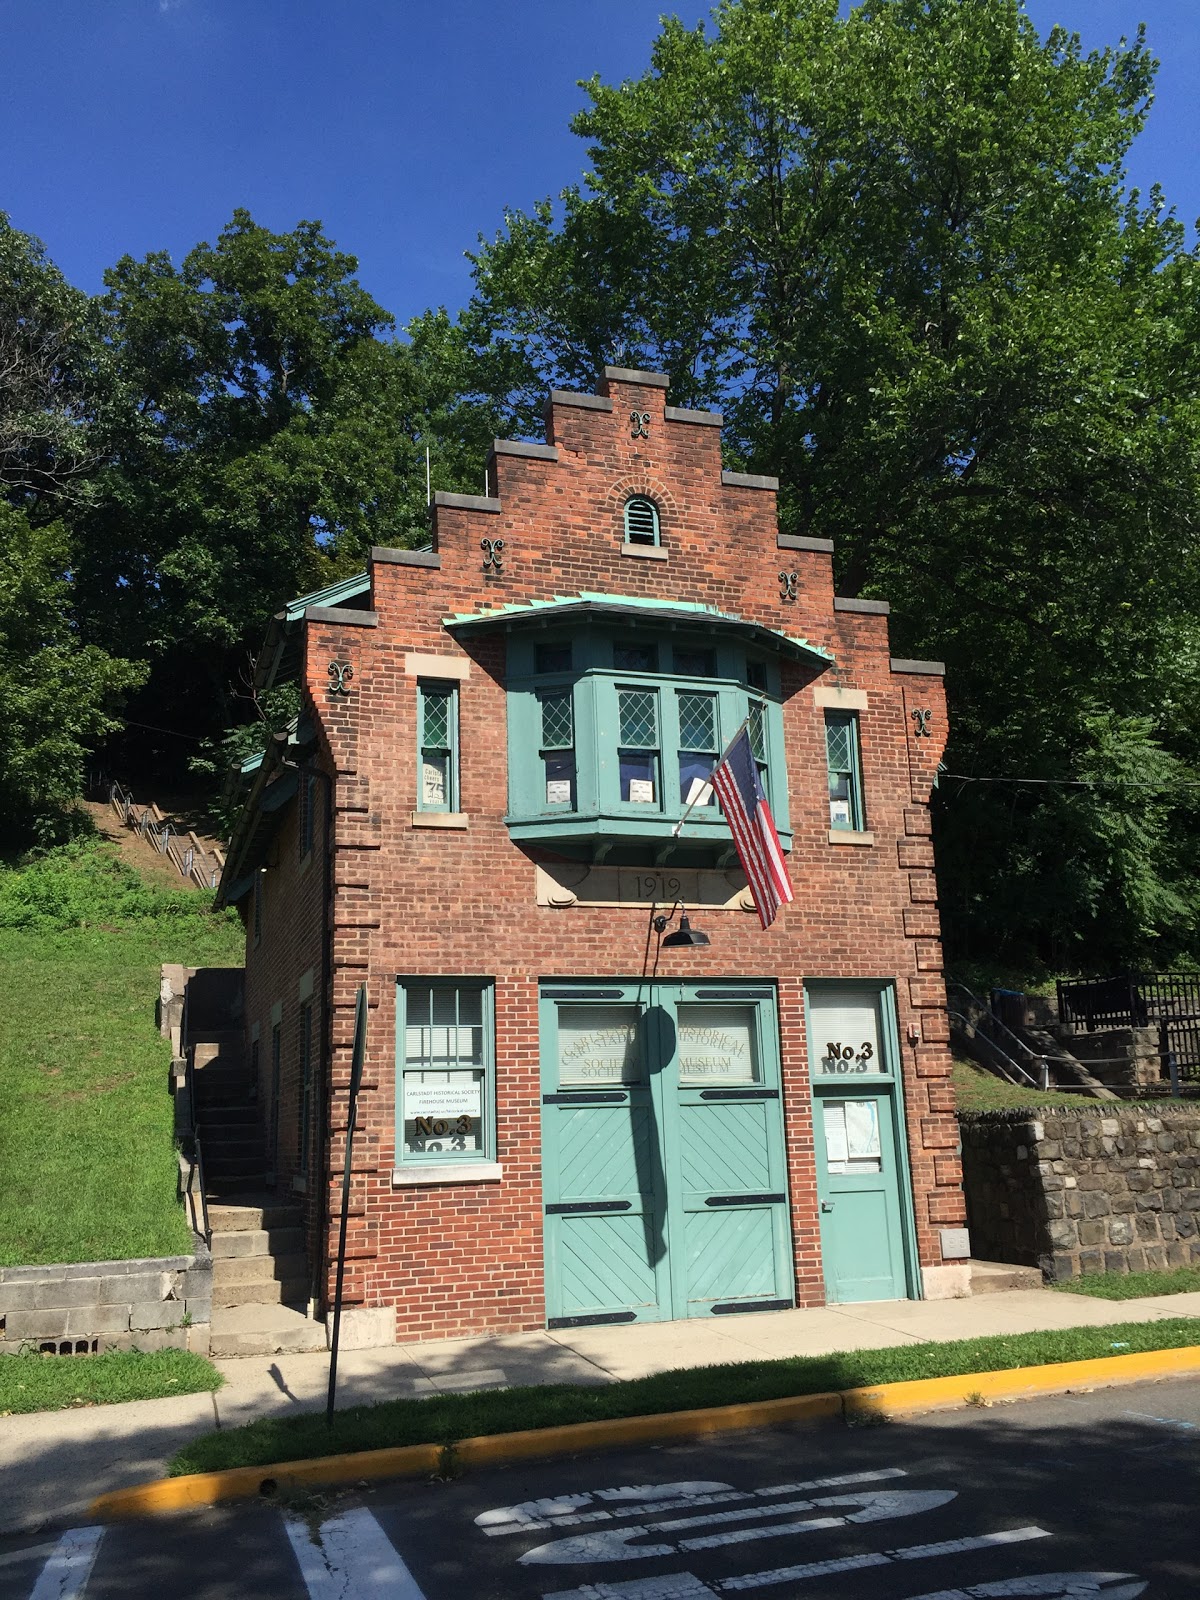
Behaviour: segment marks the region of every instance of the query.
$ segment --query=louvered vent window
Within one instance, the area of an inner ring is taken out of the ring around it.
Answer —
[[[658,510],[653,501],[643,496],[635,496],[626,501],[624,518],[626,543],[656,546],[660,544],[660,528]]]

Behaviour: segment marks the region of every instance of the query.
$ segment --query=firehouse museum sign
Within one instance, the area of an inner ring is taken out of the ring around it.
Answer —
[[[541,906],[568,907],[576,905],[599,906],[670,906],[677,900],[691,906],[751,911],[755,908],[743,874],[739,870],[645,869],[556,863],[536,866],[536,903]]]

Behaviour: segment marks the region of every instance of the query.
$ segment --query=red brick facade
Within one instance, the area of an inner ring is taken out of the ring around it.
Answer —
[[[283,1053],[278,1184],[291,1189],[297,1169],[300,980],[311,972],[315,1074],[332,1074],[319,1094],[305,1196],[319,1297],[330,1295],[344,1140],[355,993],[366,982],[370,1011],[367,1061],[358,1114],[345,1305],[395,1308],[397,1337],[413,1339],[544,1326],[538,1008],[539,981],[639,975],[648,931],[645,906],[537,905],[533,859],[509,838],[504,637],[457,640],[442,619],[501,605],[591,592],[701,603],[828,649],[834,662],[822,673],[784,661],[783,702],[795,898],[766,933],[746,910],[703,907],[709,947],[662,951],[657,975],[684,980],[756,977],[777,983],[797,1304],[824,1303],[803,988],[806,979],[861,977],[895,982],[916,1242],[928,1295],[967,1291],[943,1264],[940,1230],[964,1222],[927,799],[947,733],[940,669],[890,660],[886,607],[835,601],[828,545],[778,536],[773,481],[723,476],[715,419],[666,407],[662,380],[610,371],[597,398],[555,394],[547,411],[547,446],[499,445],[489,465],[489,499],[435,496],[432,553],[374,551],[368,611],[310,611],[304,623],[300,681],[318,741],[314,847],[302,863],[295,803],[276,832],[264,875],[261,939],[248,935],[246,1018],[258,1031],[264,1103],[269,1095],[271,1009],[281,1005]],[[495,981],[496,1140],[500,1182],[395,1187],[395,975],[482,977]],[[411,653],[450,658],[459,686],[462,826],[417,826],[417,677]],[[814,688],[856,690],[870,834],[851,844],[830,838],[823,715]],[[631,553],[623,540],[623,506],[630,494],[650,495],[661,509],[662,551]],[[485,571],[481,540],[503,540],[502,567]],[[349,662],[352,672],[337,695],[330,662]],[[648,414],[647,437],[633,437],[633,413]]]

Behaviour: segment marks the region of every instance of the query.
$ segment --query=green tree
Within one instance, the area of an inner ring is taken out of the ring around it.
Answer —
[[[99,463],[93,424],[103,388],[103,357],[88,296],[69,285],[47,256],[42,242],[14,228],[8,216],[0,211],[0,491],[10,502],[23,504],[61,496],[80,483]]]
[[[949,929],[960,949],[1091,962],[1170,954],[1195,940],[1197,907],[1185,850],[1156,849],[1130,870],[1147,832],[1196,841],[1188,773],[1196,757],[1194,652],[1181,660],[1178,642],[1197,606],[1197,259],[1158,191],[1144,201],[1126,188],[1124,159],[1149,110],[1155,67],[1143,37],[1088,55],[1060,28],[1041,40],[1017,0],[868,0],[841,17],[837,0],[724,0],[710,30],[665,21],[645,76],[614,87],[593,79],[574,130],[590,142],[587,182],[507,223],[475,256],[476,290],[459,335],[495,364],[499,346],[532,363],[543,383],[589,384],[605,360],[668,371],[677,400],[722,408],[729,465],[779,474],[785,526],[836,540],[840,593],[887,595],[899,653],[946,658],[953,719],[948,766],[971,777],[1092,778],[1085,805],[1055,785],[990,795],[982,784],[945,786],[939,816]],[[1161,784],[1149,806],[1139,767]]]
[[[119,726],[122,698],[142,681],[145,668],[79,642],[72,620],[67,537],[59,522],[35,528],[20,511],[0,504],[0,818],[9,841],[31,832],[49,838],[61,824],[62,813],[79,793],[86,755]]]

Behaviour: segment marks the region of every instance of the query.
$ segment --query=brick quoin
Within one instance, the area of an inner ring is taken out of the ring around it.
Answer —
[[[797,1305],[824,1303],[804,986],[807,979],[887,979],[894,987],[916,1251],[928,1294],[967,1292],[942,1259],[939,1229],[963,1225],[928,798],[948,731],[941,669],[891,659],[886,608],[836,606],[829,544],[779,537],[773,481],[724,477],[714,419],[670,410],[663,379],[609,370],[595,398],[553,394],[546,410],[547,449],[498,448],[488,463],[488,496],[435,495],[430,552],[376,550],[368,567],[369,591],[343,606],[310,607],[296,636],[304,718],[313,727],[314,849],[300,858],[298,803],[283,808],[262,865],[262,928],[247,915],[246,1029],[257,1028],[262,1103],[268,1099],[272,1007],[282,1012],[277,1187],[303,1202],[315,1300],[327,1306],[332,1293],[356,989],[367,985],[368,1045],[356,1133],[344,1305],[394,1308],[396,1337],[408,1340],[544,1327],[538,995],[542,980],[639,977],[647,940],[646,906],[537,905],[533,856],[509,838],[505,639],[453,636],[442,619],[512,604],[592,592],[707,605],[830,651],[826,671],[782,660],[782,710],[793,844],[788,863],[796,898],[765,933],[752,909],[702,908],[709,947],[660,951],[658,980],[768,979],[776,985]],[[494,982],[497,1182],[392,1186],[396,1157],[396,975],[486,978]],[[459,687],[460,827],[417,827],[417,677],[406,665],[411,653],[445,658]],[[869,836],[855,846],[830,842],[823,710],[814,689],[856,691]],[[299,1005],[305,975],[311,974],[317,1107],[307,1180],[299,1179]],[[650,495],[660,507],[663,557],[626,554],[622,511],[629,494]],[[481,541],[503,539],[502,567],[485,569]],[[348,693],[335,694],[330,662],[349,663]],[[631,437],[632,412],[649,413],[648,438]]]

